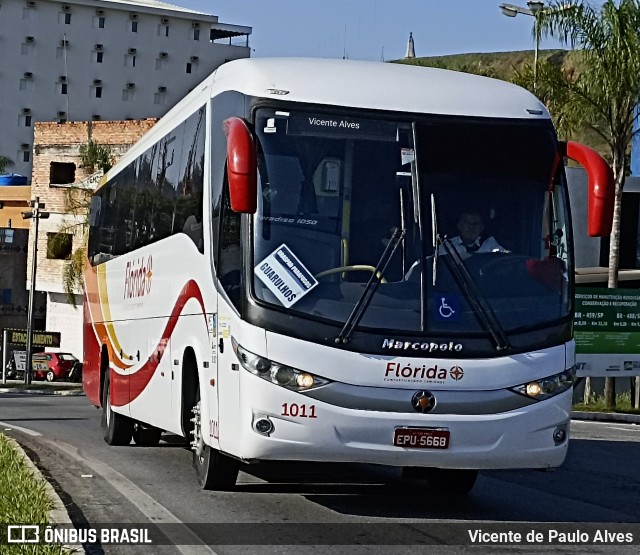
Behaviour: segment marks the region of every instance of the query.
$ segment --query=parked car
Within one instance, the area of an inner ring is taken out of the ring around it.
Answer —
[[[57,380],[63,380],[68,378],[74,365],[79,361],[72,353],[48,352],[34,354],[32,358],[33,364],[33,379],[45,379],[50,382]]]

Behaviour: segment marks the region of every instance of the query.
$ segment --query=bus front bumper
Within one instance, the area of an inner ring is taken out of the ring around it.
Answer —
[[[247,460],[285,460],[368,463],[385,465],[473,469],[553,468],[563,464],[568,446],[572,390],[523,408],[497,414],[466,415],[442,414],[396,413],[349,409],[321,402],[276,386],[253,376],[244,374],[241,390],[240,418],[225,425],[221,421],[220,448],[239,458]],[[416,448],[393,445],[396,428],[417,428],[447,430],[449,437],[448,448]],[[225,442],[227,432],[236,435],[230,443]]]

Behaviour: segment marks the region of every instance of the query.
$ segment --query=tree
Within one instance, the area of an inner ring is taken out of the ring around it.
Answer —
[[[552,94],[550,110],[555,112],[554,118],[576,125],[587,125],[606,142],[615,180],[615,200],[613,225],[610,240],[608,287],[615,288],[618,284],[619,255],[622,199],[629,150],[634,134],[635,108],[640,100],[640,0],[620,0],[617,6],[613,0],[607,0],[599,10],[583,1],[554,1],[546,8],[537,12],[537,27],[542,35],[554,36],[566,45],[579,50],[582,57],[583,67],[579,74],[571,77],[552,72],[546,85]],[[615,383],[613,378],[605,378],[605,402],[608,407],[615,407]]]
[[[82,167],[89,169],[91,171],[95,171],[96,168],[100,169],[105,173],[113,166],[115,159],[112,150],[109,146],[100,145],[91,139],[89,139],[87,143],[80,147],[80,155]]]
[[[76,293],[82,292],[86,250],[86,245],[91,199],[91,191],[83,188],[71,187],[66,190],[66,203],[67,213],[73,216],[73,221],[63,223],[52,240],[54,245],[63,238],[73,235],[81,235],[83,240],[81,246],[75,249],[65,261],[62,274],[63,286],[67,300],[76,309]]]
[[[13,166],[14,162],[9,158],[3,155],[0,155],[0,174],[1,174],[5,173],[7,168]]]

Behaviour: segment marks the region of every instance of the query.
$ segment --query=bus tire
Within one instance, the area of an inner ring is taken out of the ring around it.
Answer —
[[[132,434],[135,444],[142,447],[157,447],[160,441],[162,432],[161,429],[135,422],[133,425],[133,429]]]
[[[426,474],[430,489],[438,493],[457,495],[466,495],[471,491],[475,484],[478,474],[478,470],[458,469],[450,469],[428,468]]]
[[[110,384],[109,371],[107,371],[104,382],[102,404],[102,417],[101,424],[103,431],[103,436],[105,441],[108,445],[117,446],[129,445],[131,441],[133,432],[133,421],[128,417],[113,412],[110,401]]]
[[[196,395],[196,403],[193,409],[194,425],[191,434],[191,445],[193,456],[193,464],[198,482],[202,489],[222,491],[231,489],[235,486],[239,470],[239,462],[204,443],[201,427],[200,396],[198,391]]]

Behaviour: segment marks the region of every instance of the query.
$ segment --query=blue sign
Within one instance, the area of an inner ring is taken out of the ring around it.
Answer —
[[[458,321],[460,318],[460,299],[458,295],[443,293],[434,294],[433,303],[436,321]]]

